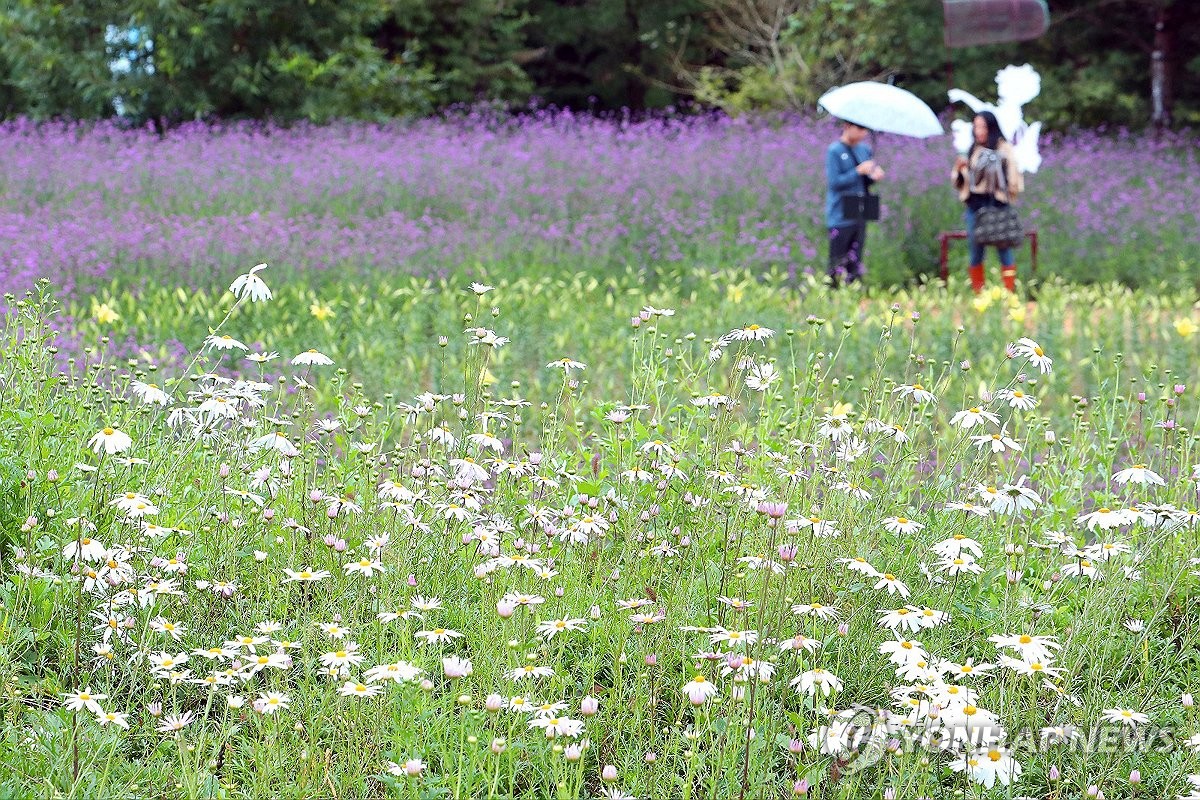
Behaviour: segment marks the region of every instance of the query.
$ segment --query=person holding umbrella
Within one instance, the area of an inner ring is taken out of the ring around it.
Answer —
[[[834,288],[842,282],[851,283],[861,279],[866,271],[863,260],[868,218],[879,216],[869,213],[867,199],[870,185],[886,177],[883,169],[873,160],[871,147],[865,142],[870,130],[853,122],[843,121],[841,136],[828,147],[825,160],[827,184],[826,203],[826,222],[829,234],[828,263],[828,274]]]
[[[886,174],[874,160],[872,150],[865,142],[868,135],[876,131],[920,138],[943,135],[942,126],[931,109],[915,95],[893,85],[864,80],[827,91],[818,101],[817,105],[842,122],[842,136],[826,150],[826,221],[829,232],[829,273],[835,287],[843,276],[848,283],[860,279],[864,276],[863,255],[867,221],[879,219],[879,199],[868,192],[870,185],[884,178]]]

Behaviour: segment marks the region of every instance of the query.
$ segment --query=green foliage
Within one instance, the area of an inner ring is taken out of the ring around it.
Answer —
[[[1176,125],[1200,123],[1200,26],[1191,25],[1184,0],[1063,0],[1051,3],[1051,29],[1039,40],[948,51],[943,45],[941,3],[937,0],[666,0],[648,4],[631,0],[452,0],[351,0],[336,3],[305,0],[129,0],[10,0],[0,10],[0,113],[6,116],[93,118],[123,114],[135,123],[151,120],[164,124],[204,117],[242,117],[324,121],[343,116],[376,119],[425,114],[448,105],[490,100],[521,107],[532,99],[561,106],[602,109],[663,107],[687,97],[735,113],[764,109],[807,108],[829,86],[864,78],[890,78],[941,107],[952,64],[954,85],[989,97],[994,73],[1006,64],[1032,62],[1043,74],[1044,90],[1029,112],[1052,128],[1145,125],[1150,118],[1150,69],[1156,9],[1167,9]]]
[[[533,85],[519,62],[524,60],[524,30],[530,19],[526,0],[451,0],[447,2],[432,0],[383,0],[388,6],[387,15],[369,27],[373,41],[388,52],[403,51],[417,42],[419,63],[436,78],[433,99],[437,106],[491,99],[513,102],[523,102],[533,90]]]
[[[727,12],[721,19],[732,19],[732,23],[719,23],[712,35],[719,43],[716,47],[730,55],[725,64],[702,66],[695,75],[695,96],[701,101],[733,113],[784,108],[811,110],[820,96],[832,86],[871,76],[878,70],[881,37],[886,30],[885,23],[895,3],[888,0],[822,0],[774,5],[794,7],[777,30],[748,42],[745,30],[768,30],[769,14],[743,16],[728,12],[735,8],[752,8],[737,0],[715,3]]]
[[[295,0],[267,3],[237,0],[196,3],[150,0],[125,3],[103,0],[53,5],[25,2],[0,14],[0,60],[7,65],[12,112],[41,117],[57,116],[100,117],[122,111],[135,121],[150,119],[169,122],[212,116],[323,120],[341,116],[382,118],[427,112],[432,108],[434,80],[430,68],[417,64],[413,47],[404,47],[389,55],[373,43],[367,32],[386,18],[387,6],[379,0],[321,3]],[[124,57],[127,69],[114,71],[109,62]]]
[[[696,40],[692,29],[701,27],[700,17],[704,7],[703,0],[664,0],[648,3],[631,0],[573,0],[566,2],[531,0],[527,40],[531,58],[527,70],[543,101],[563,107],[601,109],[663,107],[677,99],[678,80],[672,65],[675,60],[704,60],[710,56]]]
[[[1050,26],[1046,34],[1037,40],[948,50],[943,46],[940,4],[937,0],[920,0],[893,4],[882,22],[886,29],[879,64],[906,86],[938,108],[945,103],[947,81],[986,99],[995,99],[994,74],[1008,64],[1030,63],[1042,74],[1042,92],[1027,108],[1026,119],[1042,120],[1050,129],[1065,130],[1075,127],[1124,126],[1139,128],[1150,122],[1150,64],[1156,7],[1162,5],[1173,13],[1174,56],[1169,64],[1173,70],[1177,125],[1195,124],[1200,117],[1200,59],[1187,60],[1188,54],[1200,53],[1200,26],[1189,24],[1187,3],[1170,0],[1062,0],[1050,3]]]
[[[312,284],[267,272],[274,298],[235,306],[230,294],[113,291],[122,320],[149,308],[153,335],[201,343],[213,328],[284,352],[319,347],[336,365],[312,368],[271,361],[260,376],[237,352],[209,349],[188,369],[118,359],[80,306],[66,332],[99,345],[62,375],[10,331],[0,347],[22,407],[69,432],[57,446],[30,450],[37,511],[54,502],[20,571],[0,561],[0,796],[158,797],[488,797],[594,797],[602,764],[617,765],[617,787],[641,797],[786,797],[802,775],[830,798],[1083,795],[1098,773],[1093,749],[1035,746],[1046,724],[1095,731],[1105,708],[1134,708],[1183,741],[1197,724],[1178,696],[1196,687],[1195,529],[1140,522],[1092,533],[1076,517],[1113,497],[1149,496],[1159,509],[1190,506],[1198,447],[1191,343],[1170,332],[1171,317],[1192,313],[1189,294],[1050,285],[1035,306],[1002,294],[975,308],[939,288],[882,294],[779,287],[778,277],[671,267],[656,285],[633,271],[619,276],[482,270],[471,276],[495,287],[478,296],[461,273],[439,283],[407,276],[319,287],[333,315],[314,321]],[[899,687],[916,683],[882,658],[879,610],[909,603],[950,614],[919,633],[921,647],[940,661],[997,661],[991,634],[1055,636],[1054,680],[1018,676],[1013,661],[968,680],[941,676],[922,683],[925,693],[957,686],[1003,726],[1024,771],[1015,785],[986,793],[947,768],[952,757],[897,728],[898,748],[838,773],[819,745],[825,707],[894,707]],[[261,392],[268,402],[198,435],[166,423],[172,409],[139,402],[131,381],[156,378],[182,408],[222,391]],[[1145,797],[1176,797],[1195,757],[1144,749],[1129,741],[1106,743],[1103,759],[1120,777],[1141,770]],[[137,574],[86,592],[62,547],[76,541],[72,517],[96,520],[104,547]],[[481,407],[490,432],[509,441],[500,461],[538,475],[507,473],[467,494],[433,471],[475,452]],[[563,705],[591,744],[574,758],[515,709],[485,711],[491,693]],[[947,504],[981,497],[970,486],[1025,480],[1041,497],[1024,514],[961,514]],[[975,404],[995,412],[1023,452],[981,453],[952,418]],[[114,494],[152,495],[165,530],[152,535],[112,510]],[[377,697],[341,696],[374,666],[402,661],[423,670],[411,680],[381,681]],[[929,551],[963,538],[978,549],[980,574],[925,581],[953,567]],[[489,564],[481,532],[514,558],[531,539],[553,574]],[[1095,559],[1098,581],[1069,573],[1084,557],[1063,552],[1058,535],[1076,544],[1121,543],[1112,558]],[[1137,460],[1168,477],[1164,487],[1121,487],[1101,479]],[[133,447],[104,458],[83,444],[102,421],[130,434]],[[127,716],[128,729],[63,707],[64,695],[85,689],[104,710]],[[1047,373],[1005,349],[1017,336],[1034,336],[1055,363]],[[816,667],[839,676],[843,686],[825,698],[788,684]],[[901,598],[843,565],[858,557],[907,583]],[[465,313],[514,341],[493,350],[467,343]],[[292,458],[245,447],[247,438],[276,430],[299,448]],[[244,370],[280,388],[224,390],[208,373]],[[749,683],[725,670],[735,653],[776,669]],[[157,654],[189,653],[190,680],[151,666]],[[699,673],[719,691],[694,708],[680,690]],[[1011,409],[994,390],[1019,387],[1040,402],[1027,412]],[[287,646],[289,663],[249,674],[243,664]],[[545,598],[504,617],[496,606],[509,591]],[[773,366],[771,386],[751,387],[743,359]],[[441,657],[470,656],[471,674],[447,678]],[[353,651],[361,662],[335,677],[322,662]],[[312,566],[324,575],[313,583],[284,582],[285,570]],[[387,571],[362,576],[344,568],[367,554]],[[272,715],[252,710],[267,690],[288,698]],[[384,775],[390,764],[420,758],[421,776]],[[586,520],[608,530],[585,541],[562,541]],[[838,618],[799,617],[791,605],[816,602]],[[412,502],[382,502],[380,484],[415,492]],[[778,648],[798,632],[820,647],[809,653]],[[361,512],[327,514],[331,497],[353,498]],[[553,669],[535,681],[513,679],[513,671],[532,664]],[[545,364],[566,354],[588,365],[568,374]],[[423,643],[417,631],[458,631],[453,642]],[[891,514],[919,520],[923,528],[893,534]],[[481,511],[465,521],[448,514],[465,497]],[[759,499],[785,504],[782,524],[759,509]],[[129,618],[114,634],[90,610]],[[734,630],[761,633],[743,645],[718,643]],[[920,383],[941,400],[924,402],[902,393]],[[534,626],[558,619],[572,624],[549,637]],[[257,504],[238,495],[265,475]],[[739,343],[724,335],[763,331],[774,335]],[[647,304],[655,308],[633,329],[626,320]],[[148,603],[115,601],[135,586]],[[236,587],[227,598],[211,591],[214,580]],[[845,425],[837,446],[822,425]],[[187,574],[164,570],[183,553]],[[480,389],[463,375],[496,375]],[[646,597],[641,622],[627,605]],[[844,533],[816,533],[823,519]],[[386,531],[391,544],[365,544]]]

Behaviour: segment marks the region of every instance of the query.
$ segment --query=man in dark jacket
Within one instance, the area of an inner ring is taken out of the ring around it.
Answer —
[[[865,142],[870,130],[850,122],[843,122],[842,136],[828,147],[826,158],[827,192],[826,201],[826,221],[829,232],[829,250],[828,273],[834,286],[843,281],[848,283],[861,279],[865,271],[863,258],[867,222],[861,213],[854,216],[847,216],[846,196],[865,197],[869,186],[884,177],[885,173],[872,158],[871,147]]]

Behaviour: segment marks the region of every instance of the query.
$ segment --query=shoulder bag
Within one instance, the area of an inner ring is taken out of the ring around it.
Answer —
[[[878,221],[880,217],[880,198],[870,193],[869,186],[866,176],[862,176],[863,194],[842,194],[840,198],[843,215],[848,219],[859,221]],[[861,163],[851,147],[843,142],[843,147],[845,147],[856,167]]]
[[[1016,208],[1012,202],[1013,198],[1009,196],[1010,203],[1004,204],[995,204],[983,207],[976,212],[975,239],[977,244],[994,246],[1002,248],[1019,247],[1024,241],[1025,231]],[[1000,158],[999,177],[1001,188],[1008,194],[1006,173],[1004,161]]]

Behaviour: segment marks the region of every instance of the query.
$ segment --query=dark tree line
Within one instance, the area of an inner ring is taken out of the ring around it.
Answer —
[[[734,113],[758,109],[809,108],[822,91],[837,83],[864,78],[892,80],[922,95],[935,108],[944,103],[950,74],[954,84],[990,98],[994,71],[1008,63],[1032,63],[1043,74],[1043,93],[1029,113],[1051,125],[1194,125],[1200,121],[1200,19],[1191,0],[1050,0],[1051,29],[1036,41],[949,51],[943,46],[941,0],[55,0],[0,0],[0,116],[89,119],[119,116],[135,124],[171,125],[194,119],[233,118],[322,121],[345,117],[376,119],[428,114],[451,105],[493,101],[515,109],[548,104],[579,109],[640,111],[687,103],[719,107]]]

